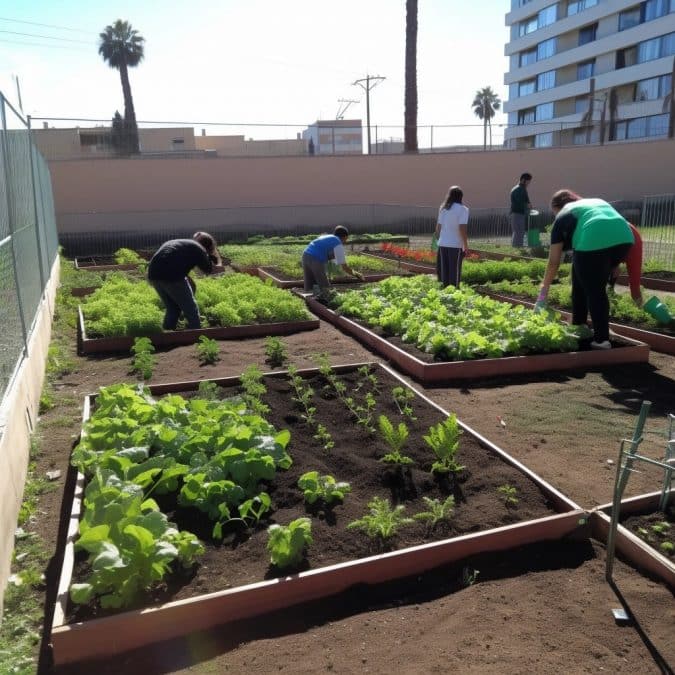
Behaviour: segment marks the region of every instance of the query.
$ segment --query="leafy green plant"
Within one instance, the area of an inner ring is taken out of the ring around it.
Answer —
[[[480,573],[479,571],[469,567],[465,566],[462,571],[461,583],[465,588],[474,585]]]
[[[411,458],[402,454],[401,452],[407,440],[409,433],[407,426],[402,422],[395,428],[389,419],[385,415],[381,415],[378,419],[378,426],[381,435],[391,450],[391,451],[382,457],[380,461],[386,463],[400,465],[407,465],[415,463]]]
[[[132,264],[144,264],[146,261],[132,249],[126,248],[119,248],[114,254],[115,263],[119,265]]]
[[[220,360],[219,345],[217,341],[204,335],[201,335],[196,346],[197,355],[201,364],[213,364]]]
[[[144,380],[150,379],[156,364],[156,359],[154,356],[155,348],[150,339],[146,337],[139,337],[134,340],[131,350],[134,355],[132,359],[131,372],[140,374]]]
[[[273,336],[268,336],[265,341],[265,346],[266,362],[270,364],[274,368],[283,366],[287,362],[288,358],[287,348],[284,342],[279,337]]]
[[[379,381],[376,375],[371,371],[371,367],[367,365],[357,368],[357,373],[359,377],[359,381],[355,387],[355,391],[359,391],[364,387],[368,386],[377,393],[379,393],[380,389]]]
[[[253,413],[260,415],[266,415],[269,411],[269,407],[262,402],[262,397],[266,394],[267,390],[263,382],[263,374],[259,367],[255,365],[251,365],[245,369],[240,379],[244,392],[242,396],[248,407]]]
[[[309,518],[303,517],[290,522],[287,526],[276,524],[271,525],[268,529],[268,536],[267,549],[270,553],[271,563],[281,569],[297,566],[301,561],[305,553],[306,548],[312,543],[311,522]]]
[[[382,543],[392,538],[402,527],[414,523],[413,519],[404,515],[406,508],[402,505],[397,505],[392,509],[388,499],[375,496],[368,503],[369,513],[358,519],[351,522],[347,525],[347,529],[360,529],[370,538]]]
[[[517,488],[508,484],[505,484],[498,487],[497,491],[504,503],[508,507],[517,505],[519,501],[518,496],[517,497],[518,492]]]
[[[201,381],[198,386],[198,393],[199,397],[205,400],[215,401],[219,399],[219,387],[215,382],[206,380],[207,381]]]
[[[302,417],[309,425],[315,425],[315,419],[316,407],[311,404],[313,398],[314,392],[312,388],[298,373],[297,366],[289,365],[288,370],[289,378],[294,391],[292,399],[302,410]]]
[[[430,428],[428,435],[423,436],[424,440],[431,448],[437,460],[432,465],[431,472],[437,474],[460,473],[465,467],[457,462],[456,457],[459,447],[459,437],[462,432],[457,422],[456,415],[452,414],[442,422]]]
[[[455,503],[454,496],[450,495],[442,502],[437,499],[433,499],[425,496],[423,498],[428,510],[419,512],[412,517],[416,520],[427,522],[428,532],[430,532],[441,522],[449,521],[454,513]]]
[[[669,541],[665,541],[660,543],[660,549],[667,554],[671,556],[675,553],[675,545],[673,542]]]
[[[318,502],[322,502],[329,507],[333,502],[344,500],[345,495],[352,491],[349,483],[336,481],[334,477],[330,475],[321,475],[316,471],[310,471],[302,475],[298,481],[298,487],[303,490],[305,501],[310,505]]]
[[[651,526],[651,530],[656,534],[661,536],[665,536],[665,535],[670,529],[670,524],[666,521],[659,521]]]
[[[406,387],[398,386],[392,389],[392,397],[401,415],[407,417],[412,420],[416,420],[412,406],[410,404],[415,397],[415,393]]]
[[[335,445],[335,443],[330,433],[327,429],[323,424],[318,424],[316,428],[316,434],[314,434],[313,439],[320,443],[325,451],[331,450]]]

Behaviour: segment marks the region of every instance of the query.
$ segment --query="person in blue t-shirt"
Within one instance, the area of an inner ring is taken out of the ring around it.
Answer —
[[[320,296],[331,286],[327,276],[327,264],[331,259],[344,270],[346,274],[353,276],[358,279],[363,280],[363,276],[358,272],[353,271],[347,263],[344,245],[347,241],[349,233],[345,226],[337,226],[332,235],[322,235],[312,241],[303,252],[302,263],[304,282],[304,290],[310,292],[314,290],[314,286],[318,286]]]

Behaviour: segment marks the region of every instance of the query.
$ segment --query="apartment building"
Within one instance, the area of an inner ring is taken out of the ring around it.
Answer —
[[[510,62],[505,82],[509,87],[508,101],[503,105],[509,119],[504,144],[510,148],[549,147],[665,138],[673,133],[673,76],[675,69],[675,0],[559,0],[511,0],[511,10],[506,16],[506,24],[510,29],[510,40],[504,48]]]

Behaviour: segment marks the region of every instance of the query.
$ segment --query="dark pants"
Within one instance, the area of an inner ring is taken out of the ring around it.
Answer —
[[[162,327],[166,330],[175,330],[181,313],[186,317],[188,328],[197,329],[201,327],[198,307],[191,287],[186,277],[184,279],[177,281],[152,280],[151,283],[160,297],[165,307],[165,315]]]
[[[512,247],[519,248],[524,248],[524,240],[526,220],[525,214],[517,213],[511,213],[510,217],[512,232]]]
[[[573,325],[586,324],[589,311],[592,320],[595,342],[602,342],[609,339],[609,302],[606,287],[610,272],[624,258],[631,244],[622,244],[611,248],[594,251],[574,251],[572,269],[572,321]]]
[[[322,262],[313,256],[305,253],[302,257],[302,263],[304,283],[304,290],[307,292],[312,292],[315,285],[319,287],[321,293],[330,287],[326,272],[326,264]]]
[[[461,271],[464,254],[462,248],[447,247],[439,246],[437,254],[437,276],[444,288],[451,284],[458,288],[460,284]]]

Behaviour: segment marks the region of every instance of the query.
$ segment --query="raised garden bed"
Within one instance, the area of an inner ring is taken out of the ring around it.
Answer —
[[[202,335],[212,339],[224,340],[271,336],[287,335],[299,332],[318,329],[320,325],[318,318],[302,321],[282,322],[225,327],[215,327],[169,331],[158,333],[151,333],[147,335],[155,347],[170,347],[196,343]],[[113,352],[128,352],[133,345],[136,336],[132,337],[87,337],[84,318],[81,307],[78,307],[77,342],[78,354],[89,354]]]
[[[263,281],[267,280],[271,280],[274,285],[281,288],[300,288],[304,286],[304,280],[287,278],[278,270],[274,268],[268,268],[260,267],[258,271],[259,276]],[[331,277],[330,284],[353,284],[359,281],[350,276],[344,276],[340,277]],[[391,274],[364,274],[363,282],[368,283],[376,282],[389,277]]]
[[[663,541],[675,542],[675,519],[673,511],[675,500],[675,491],[670,491],[670,505],[666,513],[658,513],[658,507],[661,491],[626,499],[621,502],[620,523],[617,529],[616,542],[616,550],[626,560],[639,569],[644,570],[664,581],[675,592],[675,557],[659,549],[658,544]],[[593,536],[606,543],[609,530],[612,503],[600,506],[592,513],[591,522]],[[668,535],[662,536],[652,531],[653,524],[667,522],[670,526]]]
[[[667,354],[675,354],[675,335],[649,330],[638,328],[620,323],[610,322],[610,329],[618,335],[626,339],[638,341],[647,345],[652,349],[659,352]],[[488,289],[481,289],[480,292],[498,300],[516,305],[521,305],[532,308],[534,307],[534,303],[524,298],[508,296],[501,293],[492,292]],[[555,309],[567,320],[571,320],[571,313],[561,309]]]
[[[436,266],[430,263],[418,262],[414,262],[395,255],[377,251],[369,251],[361,254],[365,256],[371,256],[378,259],[394,261],[404,270],[419,274],[436,274]]]
[[[640,280],[641,285],[645,288],[653,290],[660,290],[670,292],[675,292],[675,273],[667,271],[657,272],[643,273]],[[617,283],[628,286],[630,280],[626,274],[621,274],[617,279]]]
[[[77,270],[83,270],[95,272],[112,271],[125,271],[136,270],[140,266],[136,263],[116,264],[112,256],[101,256],[99,257],[75,258],[74,265]]]
[[[122,652],[136,647],[229,622],[256,616],[311,600],[328,597],[363,584],[375,584],[419,574],[475,554],[502,551],[531,542],[557,540],[580,529],[586,519],[578,506],[463,423],[458,458],[465,466],[464,476],[448,484],[429,478],[430,452],[420,441],[428,426],[444,420],[448,413],[410,387],[392,371],[379,364],[359,364],[334,368],[350,394],[364,388],[377,399],[375,414],[385,413],[395,423],[405,419],[412,437],[405,451],[415,462],[410,471],[410,483],[416,490],[400,492],[378,459],[388,450],[382,440],[353,424],[344,424],[349,417],[340,401],[324,393],[325,375],[314,369],[298,373],[314,389],[317,419],[333,436],[336,447],[326,452],[314,438],[314,427],[308,429],[293,402],[287,373],[270,373],[263,379],[268,391],[263,400],[272,410],[265,417],[278,429],[291,427],[291,442],[287,448],[295,463],[285,472],[279,472],[269,489],[275,508],[273,520],[284,523],[299,515],[312,515],[313,544],[309,548],[305,568],[285,576],[269,566],[264,547],[264,527],[219,546],[208,544],[201,568],[155,595],[155,606],[112,614],[74,610],[68,604],[68,591],[77,561],[74,551],[85,479],[77,477],[52,632],[55,663],[59,664]],[[446,527],[429,534],[420,522],[401,530],[393,549],[373,555],[373,546],[365,536],[344,528],[348,522],[363,515],[365,503],[374,495],[399,495],[409,515],[418,512],[424,496],[444,496],[449,488],[456,499],[456,512]],[[306,507],[296,486],[298,476],[312,468],[350,482],[353,488],[342,504],[323,512]],[[412,394],[408,402],[416,420],[400,415],[391,396],[392,387],[400,387]],[[151,386],[152,395],[196,391],[199,381]],[[194,516],[169,513],[171,519],[207,538],[211,523],[199,530]],[[509,507],[500,499],[498,487],[505,484],[515,487],[519,502]],[[236,388],[241,381],[236,377],[213,381],[225,389]],[[92,396],[85,399],[85,420],[96,402]],[[365,376],[363,369],[378,379],[376,384]]]

